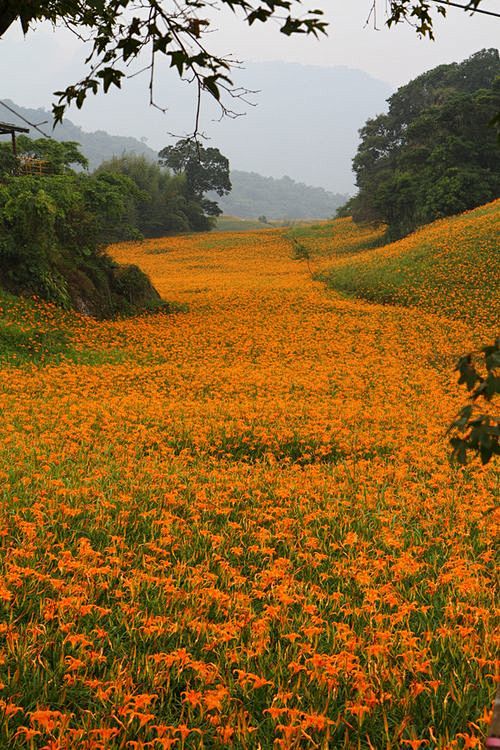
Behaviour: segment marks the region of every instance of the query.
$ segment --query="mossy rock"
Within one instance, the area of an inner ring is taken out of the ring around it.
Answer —
[[[152,284],[150,280],[141,270],[138,266],[130,264],[131,265],[117,265],[113,270],[112,282],[113,291],[133,309],[152,310],[156,309],[163,304],[159,294]]]
[[[135,265],[122,266],[114,262],[108,256],[103,255],[92,258],[92,262],[70,272],[69,284],[72,303],[72,307],[82,314],[101,319],[165,310],[168,306],[162,299],[147,276]]]

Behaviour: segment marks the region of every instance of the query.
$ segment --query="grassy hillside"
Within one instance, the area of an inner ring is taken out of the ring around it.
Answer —
[[[500,199],[475,210],[453,217],[437,221],[401,240],[375,249],[369,249],[365,237],[367,230],[356,228],[348,218],[331,223],[328,253],[336,259],[333,265],[319,275],[331,288],[371,301],[421,307],[427,311],[490,326],[499,319],[498,292],[498,263],[493,262],[498,255],[500,244]],[[306,239],[311,245],[313,237],[309,235]],[[373,230],[373,239],[377,238],[377,230]],[[324,245],[328,245],[328,240],[324,238]],[[361,241],[356,244],[356,236]]]
[[[269,228],[269,226],[257,220],[247,219],[243,219],[236,216],[228,215],[224,214],[216,218],[216,224],[213,231],[223,232],[230,231],[240,232],[243,231],[252,231]]]
[[[384,227],[374,226],[357,226],[349,217],[324,223],[311,223],[295,226],[288,231],[287,235],[291,240],[295,240],[308,250],[311,255],[326,260],[331,260],[332,256],[336,258],[353,255],[383,245],[385,232]]]

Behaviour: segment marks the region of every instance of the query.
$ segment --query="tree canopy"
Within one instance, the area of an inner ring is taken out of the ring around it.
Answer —
[[[138,237],[134,211],[138,190],[133,181],[124,175],[75,173],[70,164],[85,165],[86,161],[73,142],[60,143],[47,139],[32,140],[24,135],[19,141],[19,159],[6,160],[1,157],[12,153],[8,144],[0,144],[0,286],[16,293],[34,294],[63,307],[74,307],[81,312],[99,317],[105,317],[158,308],[160,299],[145,275],[136,267],[119,267],[102,249],[110,241]],[[48,175],[24,174],[22,168],[25,155],[43,159],[48,168]]]
[[[369,120],[361,131],[361,142],[353,163],[360,193],[349,203],[355,221],[387,223],[391,238],[403,236],[417,227],[441,217],[461,212],[496,198],[500,192],[500,151],[496,146],[494,129],[488,126],[491,119],[500,109],[500,59],[497,49],[480,51],[460,64],[442,65],[420,76],[396,92],[389,100],[389,112]]]
[[[10,174],[16,174],[19,170],[19,166],[26,158],[43,161],[46,165],[51,174],[65,174],[73,172],[72,166],[76,165],[83,168],[87,168],[88,162],[84,155],[79,151],[79,144],[73,141],[59,142],[49,138],[42,138],[34,140],[22,134],[17,140],[17,151],[18,159],[13,153],[10,143],[0,142],[0,179]]]
[[[162,236],[176,232],[207,231],[212,228],[213,221],[207,213],[201,197],[197,197],[188,189],[186,176],[181,170],[175,175],[142,157],[132,154],[125,154],[102,163],[95,175],[102,179],[109,179],[113,176],[125,177],[135,185],[136,190],[133,196],[133,207],[131,223],[146,237]]]
[[[160,165],[170,168],[176,175],[185,174],[187,196],[201,205],[206,214],[213,216],[219,216],[222,212],[217,203],[204,197],[206,193],[212,191],[221,196],[228,194],[231,190],[231,182],[229,174],[229,160],[216,148],[212,147],[206,148],[188,139],[182,139],[173,146],[169,146],[160,151],[159,156]]]
[[[85,166],[86,162],[75,143],[40,139],[34,140],[22,135],[18,142],[18,157],[13,155],[10,144],[0,143],[0,286],[16,293],[34,294],[64,307],[73,307],[87,314],[103,317],[157,308],[161,304],[159,297],[143,273],[136,267],[120,268],[103,250],[110,242],[184,232],[209,230],[213,223],[202,202],[188,190],[185,173],[175,175],[140,156],[125,155],[105,163],[93,174],[73,171],[71,165]],[[43,160],[46,169],[42,174],[26,172],[25,156]]]
[[[400,22],[409,22],[415,26],[417,33],[423,36],[434,38],[433,29],[435,14],[446,16],[446,0],[436,0],[433,6],[429,0],[390,0],[387,23],[389,27]],[[457,6],[463,9],[471,11],[478,10],[482,0],[464,0],[463,4]],[[373,1],[372,10],[376,9],[376,0]]]
[[[213,16],[214,9],[225,8],[242,15],[245,23],[251,26],[257,22],[275,21],[281,33],[287,35],[302,34],[318,36],[327,32],[327,25],[321,8],[305,8],[303,0],[182,0],[171,4],[161,0],[92,0],[83,4],[80,0],[33,0],[21,3],[16,0],[0,0],[0,37],[17,21],[25,34],[36,28],[38,22],[47,21],[66,26],[80,38],[90,41],[91,51],[87,59],[87,72],[83,79],[58,92],[59,100],[53,107],[56,121],[62,120],[67,106],[74,102],[80,109],[89,93],[97,93],[101,88],[106,92],[113,86],[119,87],[130,72],[129,65],[147,52],[150,77],[149,85],[153,104],[156,63],[158,55],[163,56],[176,71],[196,84],[199,98],[202,92],[207,92],[220,102],[223,110],[227,111],[221,99],[222,92],[236,97],[240,92],[234,88],[230,75],[234,60],[218,56],[207,47],[214,22],[205,16]],[[446,15],[446,7],[441,4],[431,5],[428,0],[391,0],[386,11],[386,19],[389,26],[405,21],[412,23],[420,35],[432,37],[435,14]],[[477,10],[483,0],[470,0],[464,8]],[[367,7],[376,10],[379,0],[367,1]],[[195,132],[199,129],[196,117]]]

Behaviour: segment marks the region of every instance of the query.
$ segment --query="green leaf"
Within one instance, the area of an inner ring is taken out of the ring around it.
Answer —
[[[203,88],[209,91],[212,95],[218,102],[220,99],[220,91],[218,87],[216,82],[217,78],[216,76],[208,76],[203,79]]]
[[[170,65],[172,67],[176,67],[180,76],[182,76],[187,61],[187,57],[185,53],[177,50],[170,53],[171,62]]]

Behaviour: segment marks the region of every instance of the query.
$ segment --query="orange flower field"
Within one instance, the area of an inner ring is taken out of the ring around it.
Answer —
[[[495,469],[472,461],[465,469],[450,465],[446,428],[466,398],[452,369],[458,356],[480,342],[472,323],[418,309],[381,305],[344,297],[312,279],[305,262],[293,259],[290,242],[282,230],[162,238],[112,247],[116,259],[141,265],[165,299],[178,303],[178,312],[110,322],[98,322],[26,304],[24,326],[65,326],[77,355],[32,364],[4,362],[0,374],[1,439],[0,748],[60,750],[239,748],[386,750],[401,748],[443,750],[481,747],[495,690],[495,582],[494,535]],[[313,270],[323,270],[345,251],[344,234],[321,239],[321,256],[312,257]]]

